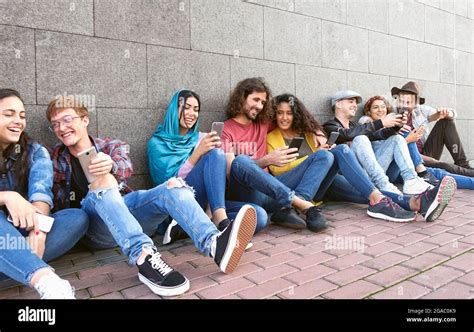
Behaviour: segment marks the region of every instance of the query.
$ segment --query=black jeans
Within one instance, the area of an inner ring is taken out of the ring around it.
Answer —
[[[442,154],[445,145],[454,160],[455,165],[462,167],[467,167],[469,166],[460,138],[457,129],[453,120],[449,119],[442,119],[437,122],[427,139],[423,147],[423,154],[439,160]],[[439,167],[437,166],[428,166],[431,167]],[[444,168],[443,166],[438,168]],[[460,174],[455,172],[453,173]]]

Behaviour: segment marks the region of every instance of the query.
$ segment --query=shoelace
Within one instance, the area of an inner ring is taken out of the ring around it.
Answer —
[[[152,254],[149,260],[150,263],[153,268],[158,270],[163,276],[165,276],[173,270],[170,266],[165,263],[161,258],[161,254],[157,252],[153,254]]]
[[[387,197],[385,197],[381,200],[384,200],[387,206],[388,206],[397,211],[401,211],[403,210],[399,205],[394,203],[392,200]]]
[[[309,208],[308,209],[306,212],[306,216],[309,217],[313,215],[317,215],[315,214],[322,212],[322,209],[318,207],[314,206]]]

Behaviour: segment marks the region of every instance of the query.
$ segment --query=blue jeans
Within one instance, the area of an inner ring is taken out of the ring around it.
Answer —
[[[319,151],[309,156],[299,165],[290,171],[277,177],[274,177],[259,167],[256,162],[247,156],[241,155],[235,158],[231,166],[231,172],[229,178],[229,185],[228,198],[233,200],[242,201],[249,201],[263,207],[269,214],[279,209],[285,207],[291,207],[292,202],[295,195],[306,200],[312,200],[333,163],[334,159],[331,153],[324,151]]]
[[[227,161],[223,150],[219,149],[213,149],[204,155],[196,164],[186,178],[186,183],[194,189],[196,200],[204,211],[209,203],[212,214],[219,208],[225,208],[227,214],[230,219],[235,219],[236,215],[243,205],[248,204],[252,205],[255,209],[257,214],[257,220],[256,233],[266,226],[268,220],[268,216],[265,210],[261,207],[255,204],[243,202],[225,200],[226,182],[226,173]]]
[[[375,189],[376,189],[359,163],[353,151],[345,144],[341,144],[328,151],[334,155],[334,162],[325,179],[321,185],[319,190],[314,200],[319,201],[323,199],[328,189],[332,186],[332,191],[345,190],[345,188],[338,188],[338,182],[334,182],[334,181],[339,172],[345,177],[352,186],[350,189],[357,188],[356,192],[362,194],[363,197],[368,198]]]
[[[3,239],[3,246],[8,246],[0,249],[0,272],[13,279],[25,285],[29,285],[32,277],[37,270],[44,268],[51,268],[45,262],[50,261],[64,254],[72,248],[84,235],[88,227],[89,221],[86,213],[79,209],[66,209],[57,212],[51,215],[55,220],[51,229],[46,238],[45,251],[42,259],[32,252],[24,236],[7,220],[4,212],[0,212],[0,234]],[[0,279],[5,279],[4,275],[0,274]]]
[[[337,174],[330,188],[328,189],[326,197],[330,200],[339,201],[343,201],[361,204],[368,204],[369,200],[368,197],[362,195],[357,189],[352,186],[344,176]],[[409,212],[411,210],[409,202],[412,196],[404,195],[399,195],[395,193],[385,191],[381,191],[382,194],[390,198],[401,207]]]
[[[372,182],[380,189],[385,188],[389,182],[386,172],[394,159],[399,168],[402,177],[404,181],[412,179],[417,176],[413,164],[409,155],[406,143],[403,137],[399,135],[394,135],[385,140],[371,142],[366,135],[359,135],[353,141],[352,148],[360,163],[367,172]]]
[[[472,177],[464,176],[450,173],[444,169],[427,167],[427,171],[433,174],[436,178],[440,180],[445,176],[450,176],[454,178],[459,189],[467,189],[474,190],[474,178]]]
[[[181,179],[172,178],[165,183],[149,190],[141,190],[132,192],[122,197],[117,188],[104,189],[92,191],[88,193],[82,203],[82,207],[90,217],[90,226],[85,239],[85,244],[95,249],[102,249],[114,247],[118,245],[132,264],[136,263],[144,247],[150,247],[154,245],[152,240],[147,234],[154,234],[161,223],[167,219],[168,215],[175,219],[182,228],[193,240],[197,248],[206,255],[209,255],[213,239],[219,232],[216,227],[210,220],[196,201],[192,191]]]

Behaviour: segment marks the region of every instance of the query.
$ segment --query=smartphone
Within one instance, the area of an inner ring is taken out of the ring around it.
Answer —
[[[95,181],[97,177],[93,175],[90,173],[88,168],[92,160],[96,158],[97,156],[97,152],[94,146],[90,148],[79,153],[78,154],[77,158],[78,158],[84,173],[89,183],[91,183]]]
[[[339,136],[339,132],[331,132],[331,133],[327,141],[327,144],[330,146],[336,143],[337,140]]]
[[[299,152],[299,148],[300,149],[303,142],[305,138],[303,137],[294,137],[291,142],[289,146],[289,148],[297,148]]]
[[[212,123],[211,132],[216,132],[218,137],[221,138],[224,127],[224,122],[214,122]]]
[[[54,218],[38,213],[36,213],[36,214],[38,221],[39,230],[45,233],[47,233],[51,230],[54,220]],[[10,215],[9,215],[7,219],[9,222],[13,222],[13,221]]]

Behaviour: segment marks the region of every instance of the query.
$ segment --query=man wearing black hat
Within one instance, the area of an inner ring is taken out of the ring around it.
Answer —
[[[447,170],[452,173],[469,176],[473,176],[474,171],[469,165],[457,130],[453,120],[458,115],[454,109],[442,108],[435,108],[425,105],[425,99],[420,96],[420,89],[417,83],[411,81],[399,88],[394,86],[391,90],[392,95],[397,99],[397,107],[400,113],[408,111],[408,120],[407,125],[418,130],[421,126],[426,127],[423,136],[417,143],[418,148],[423,157],[426,166],[442,168]],[[438,161],[445,145],[456,164],[454,165]],[[431,130],[428,127],[428,123],[435,121],[437,122]]]

